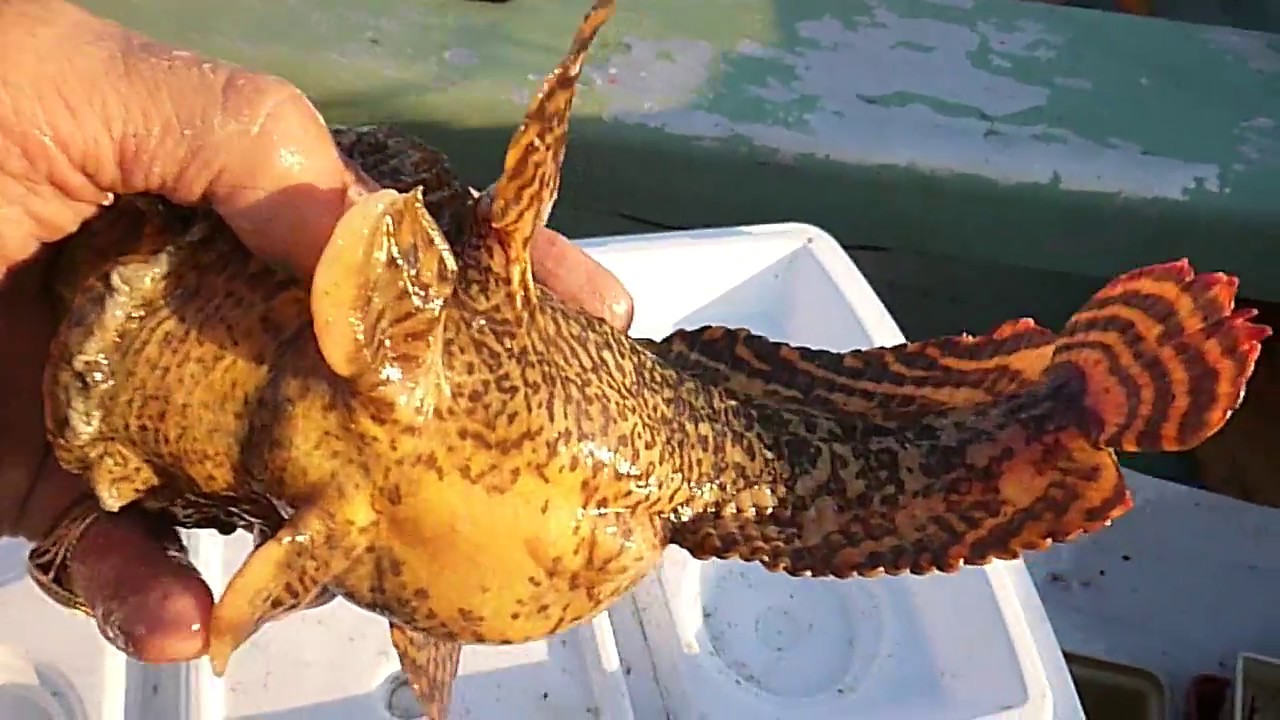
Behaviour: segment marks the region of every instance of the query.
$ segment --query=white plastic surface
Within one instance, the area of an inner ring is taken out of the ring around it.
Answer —
[[[0,541],[0,717],[4,720],[44,720],[35,710],[44,699],[52,699],[57,709],[52,715],[56,720],[121,720],[125,718],[126,659],[102,639],[92,620],[72,613],[54,604],[37,590],[26,574],[27,543],[3,537]],[[20,707],[31,713],[27,718],[17,713]]]
[[[638,717],[669,717],[676,720],[865,718],[951,720],[978,718],[1083,718],[1083,713],[1049,623],[1022,562],[1002,562],[949,575],[847,581],[794,579],[741,562],[697,562],[681,549],[670,548],[661,567],[632,593],[633,613],[617,607],[611,612],[631,667],[646,667],[662,700],[641,711],[644,693],[634,690]],[[635,297],[636,312],[633,335],[660,338],[676,328],[713,324],[747,327],[777,340],[837,350],[897,344],[904,339],[897,325],[848,256],[828,234],[807,224],[781,224],[624,238],[601,238],[583,244],[619,277]],[[651,654],[647,664],[633,655],[645,649]]]
[[[1022,562],[1003,562],[946,576],[858,581],[796,580],[739,562],[696,562],[680,549],[669,549],[660,568],[628,596],[591,622],[544,641],[511,647],[466,647],[451,713],[454,718],[752,720],[850,717],[941,720],[1083,718],[1058,646]],[[340,600],[267,626],[232,658],[226,679],[213,679],[205,661],[170,670],[138,669],[98,639],[93,623],[50,604],[22,576],[24,543],[0,542],[0,651],[15,647],[35,660],[39,681],[73,720],[154,718],[298,720],[380,720],[416,716],[382,621]],[[834,240],[811,225],[777,225],[589,240],[581,244],[622,279],[637,300],[633,335],[659,338],[673,329],[711,323],[745,326],[777,339],[840,350],[897,343],[902,335],[872,290]],[[249,550],[248,537],[192,533],[192,555],[217,592]]]
[[[13,646],[0,648],[0,718],[7,720],[68,720],[68,713],[57,702],[50,688],[44,686],[36,666],[30,657]]]

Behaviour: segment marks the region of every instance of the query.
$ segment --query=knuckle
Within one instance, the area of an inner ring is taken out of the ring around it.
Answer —
[[[330,140],[323,120],[306,95],[295,85],[277,76],[236,71],[228,77],[224,90],[222,115],[229,121],[222,127],[234,127],[239,138],[232,154],[242,163],[241,168],[267,185],[278,184],[309,170],[307,161]]]
[[[274,75],[254,73],[238,69],[229,73],[224,92],[224,114],[243,122],[253,135],[269,136],[283,133],[287,135],[320,122],[319,115],[305,94],[293,83]]]

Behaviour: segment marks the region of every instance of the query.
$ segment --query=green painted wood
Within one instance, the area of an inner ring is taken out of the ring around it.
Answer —
[[[625,0],[593,56],[576,117],[562,201],[566,214],[592,219],[565,229],[578,234],[645,226],[699,226],[795,219],[818,223],[849,246],[891,248],[940,259],[965,258],[1099,278],[1131,266],[1184,254],[1200,264],[1241,274],[1246,294],[1280,301],[1280,202],[1280,41],[1270,35],[1004,0],[811,0],[803,3],[766,0]],[[552,66],[587,3],[583,0],[544,0],[496,5],[451,0],[257,3],[248,0],[145,2],[90,0],[86,6],[165,40],[287,76],[313,95],[330,120],[407,120],[451,153],[470,180],[484,184],[497,172],[503,145],[539,75]]]

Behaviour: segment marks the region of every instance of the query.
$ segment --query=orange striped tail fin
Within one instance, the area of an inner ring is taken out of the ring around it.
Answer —
[[[1129,452],[1177,451],[1192,448],[1217,432],[1239,405],[1258,356],[1261,342],[1271,334],[1271,328],[1250,322],[1256,310],[1234,308],[1238,279],[1219,272],[1196,274],[1188,261],[1184,259],[1133,270],[1112,280],[1068,320],[1055,346],[1048,374],[1078,373],[1083,379],[1084,406],[1089,414],[1091,440],[1101,446]]]

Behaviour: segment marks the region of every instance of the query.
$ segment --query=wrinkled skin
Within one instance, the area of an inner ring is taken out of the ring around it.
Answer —
[[[121,194],[156,193],[180,204],[211,204],[253,252],[308,279],[339,215],[376,186],[339,156],[320,116],[302,94],[286,81],[169,48],[59,0],[0,0],[0,338],[0,533],[39,541],[87,491],[82,479],[60,469],[45,441],[40,380],[54,323],[42,281],[47,268],[47,246],[65,237]],[[152,661],[182,660],[204,654],[212,600],[208,589],[187,562],[158,546],[139,515],[127,511],[102,517],[79,539],[68,564],[73,585],[89,604],[108,639],[138,659]],[[623,328],[630,322],[630,300],[615,279],[554,232],[540,230],[534,242],[534,269],[540,280],[571,302]]]

